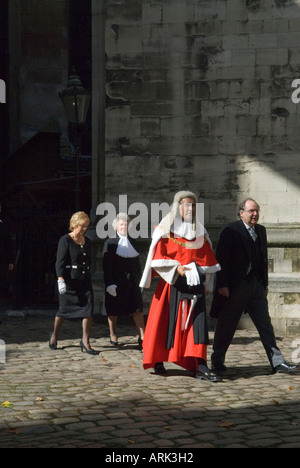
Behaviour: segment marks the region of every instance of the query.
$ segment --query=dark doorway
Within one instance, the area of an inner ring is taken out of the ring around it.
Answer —
[[[91,27],[92,23],[91,6],[91,0],[69,0],[69,74],[71,75],[75,72],[79,77],[83,85],[86,89],[91,90],[92,76],[92,31]],[[81,149],[81,153],[84,155],[91,155],[91,110],[90,108],[87,118],[87,130],[83,137]]]
[[[6,103],[0,103],[0,188],[0,193],[4,191],[5,181],[5,174],[3,168],[3,161],[8,156],[9,146],[9,114],[8,110],[9,106],[8,99],[8,89],[9,83],[8,62],[9,50],[8,41],[8,0],[0,0],[0,79],[5,82],[6,94]]]

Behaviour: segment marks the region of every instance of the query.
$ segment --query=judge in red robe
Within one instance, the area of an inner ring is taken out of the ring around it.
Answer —
[[[205,289],[212,289],[213,274],[220,269],[212,250],[210,241],[206,231],[196,218],[196,211],[197,197],[193,192],[183,191],[175,195],[171,211],[161,222],[155,230],[153,236],[140,286],[144,288],[150,287],[153,276],[159,275],[160,279],[153,297],[146,326],[143,347],[144,354],[143,365],[145,369],[154,367],[155,372],[162,374],[167,373],[162,362],[172,362],[196,374],[197,378],[204,379],[214,382],[218,380],[217,376],[209,370],[206,363],[207,359],[208,331],[205,302]]]

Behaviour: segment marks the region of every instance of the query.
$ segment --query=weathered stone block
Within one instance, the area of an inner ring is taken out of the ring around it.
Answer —
[[[230,18],[231,21],[235,21],[235,20],[239,21],[243,21],[247,20],[248,14],[245,3],[241,2],[237,2],[234,0],[227,0],[227,18]]]
[[[282,33],[286,32],[290,30],[290,21],[286,18],[265,18],[264,22],[263,23],[263,31],[267,33]]]
[[[288,47],[286,48],[297,47],[298,44],[299,46],[300,36],[300,32],[292,32],[288,31],[285,33],[280,33],[278,32],[277,36],[278,44],[281,47]]]
[[[252,49],[256,49],[265,48],[263,49],[272,48],[277,48],[279,44],[280,46],[285,47],[283,46],[285,45],[280,42],[276,42],[278,41],[278,35],[274,33],[273,34],[269,33],[265,33],[263,34],[250,34],[249,37],[249,47]]]
[[[128,83],[112,82],[107,85],[106,90],[108,96],[112,99],[121,99],[124,101],[152,101],[155,99],[157,91],[157,87],[156,83],[142,83],[138,82],[134,83]]]
[[[239,136],[222,136],[219,140],[219,151],[221,154],[230,155],[234,154],[237,155],[242,155],[246,153],[246,141],[245,137]]]
[[[236,135],[237,131],[237,124],[236,120],[234,116],[221,116],[219,117],[213,117],[209,119],[210,125],[210,134],[213,135],[217,136],[230,135]]]
[[[125,5],[123,1],[119,2],[113,1],[105,2],[105,15],[107,24],[131,24],[140,23],[142,16],[142,3],[135,0],[127,0]]]
[[[163,20],[163,5],[159,4],[153,4],[149,3],[151,4],[143,4],[142,7],[142,24],[161,23]]]
[[[289,53],[287,48],[283,48],[279,47],[277,48],[271,49],[261,48],[263,49],[258,49],[256,53],[256,64],[259,65],[267,65],[271,66],[278,65],[287,65],[288,63],[289,57]]]
[[[200,3],[198,2],[195,3],[195,21],[211,21],[212,16],[215,21],[224,21],[226,18],[226,2],[217,0],[202,0]]]
[[[146,117],[169,116],[173,115],[174,109],[174,105],[172,102],[158,101],[154,101],[150,102],[133,102],[131,106],[131,115],[134,116]]]
[[[257,118],[252,116],[237,116],[237,134],[240,135],[244,135],[248,136],[251,135],[253,136],[257,134]]]
[[[249,68],[253,68],[255,64],[256,54],[256,50],[252,48],[252,49],[243,50],[245,49],[232,50],[232,66],[238,66],[242,67],[244,66]]]
[[[185,94],[185,98],[190,100],[197,99],[205,99],[209,98],[210,94],[210,87],[208,82],[206,81],[194,81],[185,84],[185,89],[184,87]]]
[[[230,35],[225,35],[222,40],[222,44],[224,49],[248,49],[249,47],[249,35],[247,34],[232,34]]]
[[[161,135],[160,124],[160,119],[158,118],[145,118],[141,119],[141,135],[144,136],[148,136],[157,137]]]

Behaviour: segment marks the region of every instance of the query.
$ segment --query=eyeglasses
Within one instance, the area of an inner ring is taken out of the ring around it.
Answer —
[[[196,207],[196,203],[180,202],[179,204],[185,207],[190,207],[194,208]]]

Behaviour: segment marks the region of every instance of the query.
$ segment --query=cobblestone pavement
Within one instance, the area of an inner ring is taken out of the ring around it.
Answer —
[[[300,448],[300,374],[288,375],[273,375],[262,346],[256,332],[243,330],[237,332],[228,353],[227,363],[228,371],[223,381],[215,384],[196,380],[191,374],[172,364],[167,364],[168,377],[155,376],[151,370],[145,371],[142,366],[142,353],[138,348],[135,328],[129,320],[119,326],[119,339],[121,346],[117,349],[110,345],[107,326],[103,319],[96,317],[92,332],[91,345],[101,352],[99,356],[88,355],[80,350],[81,323],[77,321],[64,322],[57,351],[51,351],[48,346],[49,333],[52,329],[53,316],[40,316],[10,317],[0,314],[0,338],[5,342],[6,362],[0,365],[0,448],[142,448],[171,450],[175,449],[218,448]],[[278,336],[278,343],[287,361],[292,362],[292,352],[296,357],[300,337],[292,335]]]

